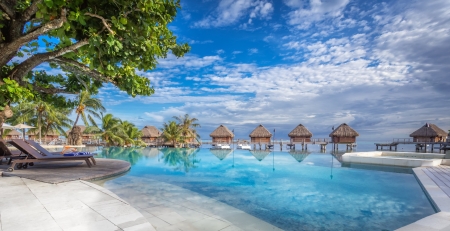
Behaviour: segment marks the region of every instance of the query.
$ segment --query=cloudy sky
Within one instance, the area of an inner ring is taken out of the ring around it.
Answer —
[[[276,138],[288,139],[287,134],[298,124],[303,124],[318,138],[328,137],[332,127],[346,122],[361,134],[360,140],[371,141],[383,141],[406,137],[427,122],[436,124],[445,130],[450,129],[450,0],[418,1],[405,0],[391,1],[335,0],[204,0],[181,0],[182,8],[175,22],[170,25],[180,42],[187,42],[193,49],[183,58],[178,59],[172,56],[160,61],[157,69],[142,74],[151,80],[156,92],[153,96],[132,98],[110,86],[103,89],[99,95],[110,113],[134,123],[140,127],[153,125],[159,128],[174,116],[188,114],[199,119],[201,126],[199,132],[203,139],[208,139],[210,134],[218,125],[223,124],[234,130],[237,138],[248,138],[248,134],[258,125],[262,124],[271,131],[276,128]]]

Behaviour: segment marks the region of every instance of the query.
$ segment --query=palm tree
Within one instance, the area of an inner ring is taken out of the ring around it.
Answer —
[[[122,121],[121,124],[123,128],[125,136],[123,137],[125,142],[125,145],[128,146],[132,145],[141,146],[145,146],[146,144],[141,140],[142,134],[142,132],[133,124],[127,121]]]
[[[198,142],[200,138],[195,129],[202,126],[196,122],[199,120],[196,118],[190,118],[188,114],[183,115],[185,116],[175,116],[173,117],[178,123],[181,129],[181,133],[184,138],[182,143],[186,143],[187,140],[194,137]]]
[[[65,130],[66,128],[70,128],[73,121],[67,117],[71,113],[71,109],[60,109],[56,111],[55,111],[54,115],[50,117],[46,117],[44,121],[45,126],[44,129],[43,127],[45,136],[50,132],[56,132],[62,135],[66,136]]]
[[[182,131],[180,126],[174,121],[169,121],[169,124],[165,123],[163,124],[162,133],[163,131],[162,135],[165,140],[169,142],[172,142],[173,146],[176,147],[178,142],[182,141]]]
[[[18,116],[14,118],[14,122],[19,123],[26,121],[30,121],[33,125],[37,126],[37,131],[39,134],[39,141],[41,141],[42,135],[42,127],[45,117],[52,118],[56,118],[55,114],[59,111],[51,104],[41,100],[36,100],[38,101],[24,103],[17,106],[18,108],[20,105],[20,111],[22,112]]]
[[[102,124],[101,127],[95,126],[90,126],[86,128],[85,132],[88,133],[92,133],[97,134],[105,141],[108,146],[113,146],[117,144],[121,146],[124,144],[124,131],[121,122],[121,120],[115,117],[111,114],[107,114],[103,116],[103,114],[101,114],[101,120]]]
[[[100,99],[96,98],[92,98],[89,92],[87,91],[82,91],[78,96],[76,101],[77,105],[75,112],[76,112],[77,116],[73,126],[74,127],[76,126],[79,119],[81,115],[81,117],[86,127],[90,126],[89,125],[89,121],[93,125],[97,125],[92,117],[93,116],[100,119],[101,119],[100,115],[96,112],[98,111],[101,112],[105,112],[106,110],[102,104]]]

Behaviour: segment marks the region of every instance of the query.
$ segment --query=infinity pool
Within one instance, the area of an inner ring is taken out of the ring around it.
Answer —
[[[126,160],[132,163],[131,171],[124,176],[110,180],[105,185],[117,183],[128,184],[127,177],[156,180],[178,186],[212,198],[237,208],[284,230],[393,230],[435,213],[433,208],[412,173],[411,169],[400,168],[374,167],[362,165],[353,165],[345,168],[331,153],[285,152],[275,151],[275,152],[236,150],[184,149],[160,149],[150,148],[140,149],[110,148],[101,150],[100,157]]]

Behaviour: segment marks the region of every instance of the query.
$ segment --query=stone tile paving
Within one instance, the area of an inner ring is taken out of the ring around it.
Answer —
[[[49,184],[27,179],[16,177],[0,177],[0,231],[9,231],[18,230],[25,231],[30,230],[37,231],[41,230],[45,231],[62,230],[66,231],[95,230],[156,230],[142,214],[120,198],[109,191],[97,185],[83,181],[75,181],[57,184]]]
[[[422,167],[413,169],[415,175],[425,192],[431,200],[431,202],[438,212],[397,230],[402,231],[413,231],[411,230],[425,231],[450,230],[450,166],[440,165],[441,166],[429,167]]]
[[[256,230],[260,231],[269,230],[282,230],[245,212],[216,200],[191,191],[174,185],[150,179],[144,179],[130,176],[126,176],[127,180],[125,185],[114,181],[96,181],[96,183],[110,190],[122,198],[123,198],[140,211],[143,216],[159,231],[215,231]]]

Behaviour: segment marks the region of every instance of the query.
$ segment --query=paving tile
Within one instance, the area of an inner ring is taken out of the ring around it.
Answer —
[[[165,226],[167,227],[158,228],[157,231],[183,231],[180,229],[176,226]]]
[[[121,228],[124,228],[144,223],[148,223],[148,220],[141,215],[137,210],[135,213],[130,214],[126,214],[119,216],[114,217],[112,218],[108,218],[110,221]]]
[[[65,228],[64,231],[115,231],[122,230],[107,220],[103,220],[101,221],[91,222],[74,226]]]
[[[157,217],[154,217],[146,219],[152,224],[152,226],[156,228],[156,230],[160,230],[158,229],[165,227],[170,226],[170,224],[164,221]]]
[[[156,231],[156,230],[151,224],[147,222],[148,223],[145,223],[141,224],[126,228],[124,228],[124,231]]]
[[[144,209],[148,212],[156,216],[161,216],[170,213],[175,212],[172,208],[165,206],[157,206],[148,209]]]
[[[157,217],[172,225],[186,220],[186,218],[182,216],[175,212],[173,212],[162,215],[161,215]]]
[[[99,221],[106,220],[106,218],[102,216],[93,210],[89,208],[82,208],[80,209],[74,209],[66,210],[55,212],[51,212],[52,215],[55,220],[58,224],[58,225],[64,229],[70,228],[70,227],[86,225],[90,223],[95,223]]]
[[[236,226],[232,225],[230,226],[229,226],[225,228],[220,230],[221,231],[239,231],[243,230],[239,228]]]
[[[181,230],[184,231],[198,231],[198,230],[194,225],[193,227],[192,222],[190,222],[187,220],[182,222],[181,222],[174,225],[175,226]]]
[[[207,218],[193,223],[192,224],[197,230],[202,231],[217,231],[225,228],[231,225],[231,224],[222,220],[217,219],[213,218]]]

